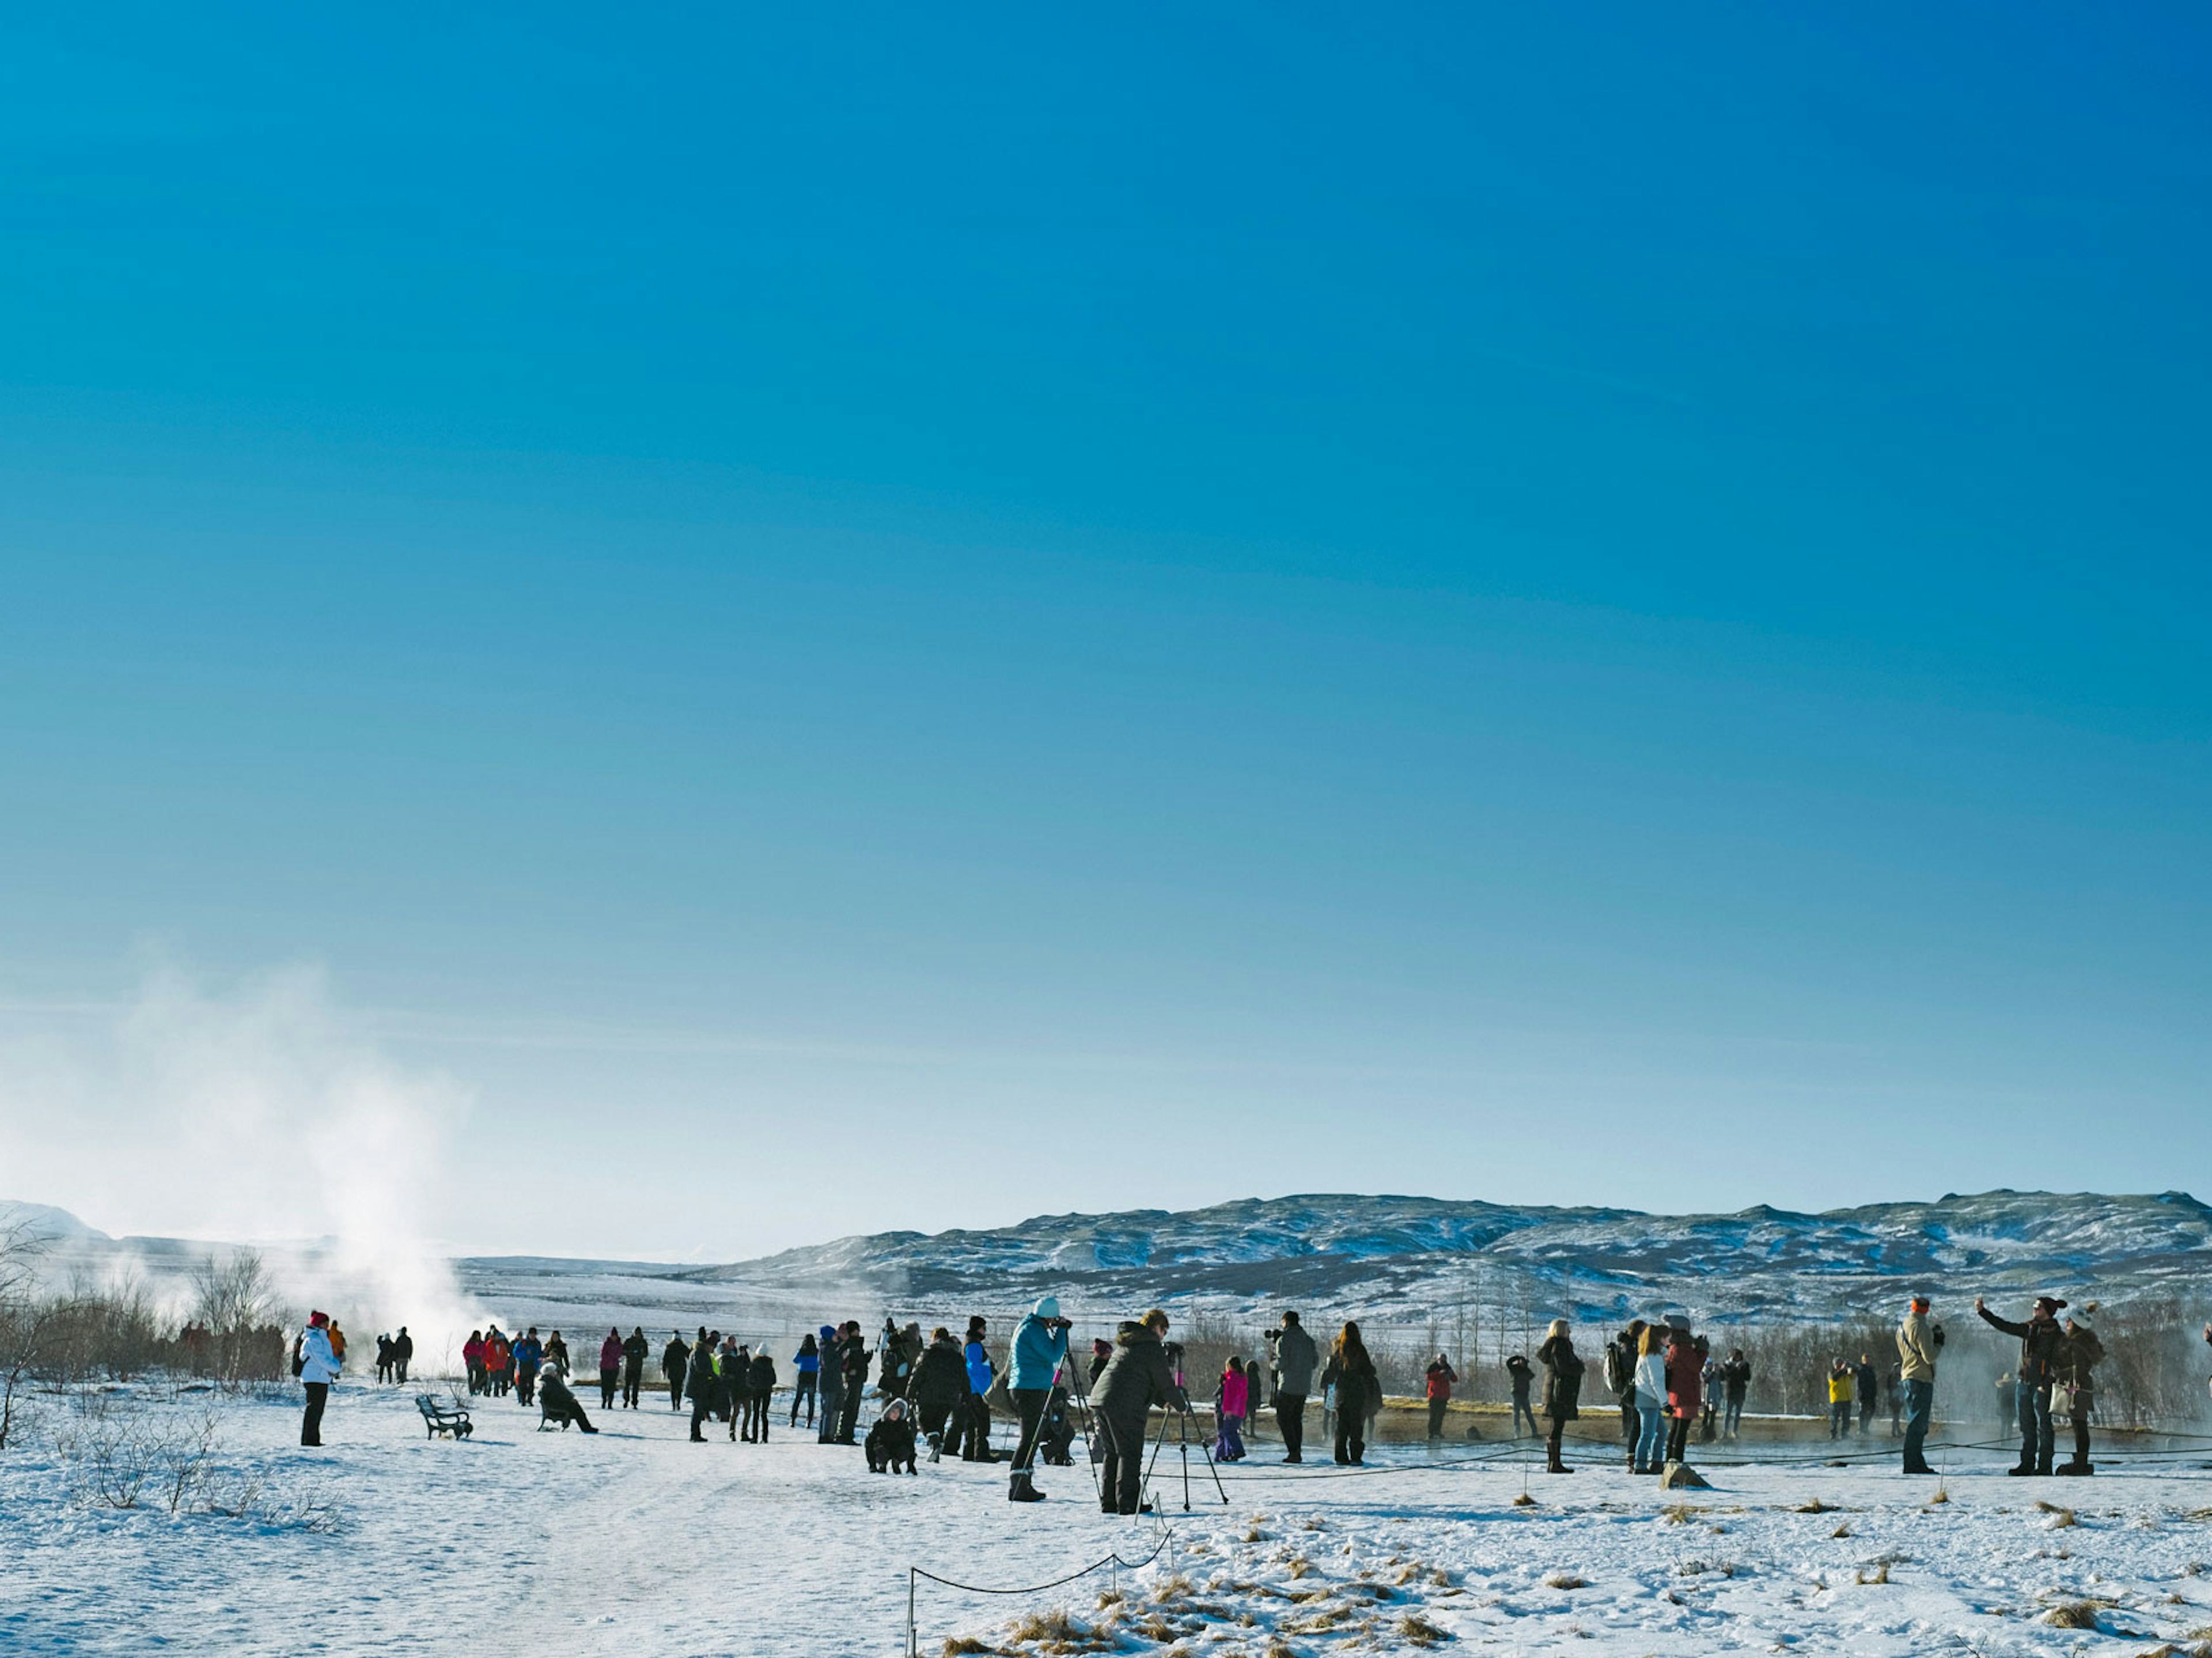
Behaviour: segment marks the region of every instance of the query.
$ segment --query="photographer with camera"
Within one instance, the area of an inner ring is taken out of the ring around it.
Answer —
[[[1188,1403],[1177,1373],[1182,1348],[1163,1341],[1170,1322],[1164,1310],[1155,1308],[1139,1321],[1124,1321],[1117,1331],[1113,1354],[1100,1375],[1090,1401],[1106,1444],[1102,1475],[1101,1507],[1109,1514],[1135,1515],[1139,1510],[1146,1428],[1151,1410],[1155,1404],[1188,1411]]]
[[[1007,1387],[1020,1420],[1020,1433],[1010,1478],[1009,1500],[1025,1503],[1042,1500],[1045,1495],[1035,1488],[1032,1476],[1039,1433],[1062,1363],[1066,1360],[1070,1321],[1061,1316],[1057,1298],[1048,1295],[1040,1298],[1018,1327],[1012,1345]]]
[[[1302,1463],[1303,1434],[1305,1405],[1320,1358],[1316,1342],[1303,1328],[1297,1313],[1288,1310],[1282,1315],[1280,1330],[1271,1333],[1270,1350],[1276,1372],[1273,1397],[1277,1426],[1285,1445],[1285,1463]]]

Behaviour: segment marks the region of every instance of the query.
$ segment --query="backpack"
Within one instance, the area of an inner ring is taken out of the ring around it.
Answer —
[[[304,1370],[304,1357],[303,1349],[304,1335],[295,1335],[290,1362],[291,1373],[295,1378],[301,1377]]]
[[[1633,1370],[1624,1344],[1616,1340],[1607,1344],[1605,1351],[1605,1376],[1608,1388],[1617,1394],[1626,1392],[1633,1384]]]

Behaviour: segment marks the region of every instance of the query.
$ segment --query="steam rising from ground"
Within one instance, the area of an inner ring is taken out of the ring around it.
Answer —
[[[260,1242],[285,1300],[327,1308],[361,1339],[407,1323],[426,1357],[437,1355],[482,1316],[463,1297],[436,1237],[435,1218],[446,1211],[445,1147],[471,1097],[454,1079],[398,1066],[337,1005],[320,970],[300,966],[212,987],[177,966],[151,969],[126,1004],[37,1019],[0,1049],[0,1197],[57,1203],[110,1232]],[[179,1287],[148,1259],[149,1288],[173,1303]]]

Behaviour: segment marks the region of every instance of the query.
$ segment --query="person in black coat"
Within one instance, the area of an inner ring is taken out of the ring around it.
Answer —
[[[1584,1371],[1583,1362],[1573,1349],[1566,1320],[1554,1320],[1537,1356],[1546,1372],[1542,1396],[1543,1412],[1549,1424],[1547,1436],[1547,1472],[1569,1474],[1574,1471],[1562,1462],[1561,1446],[1565,1424],[1577,1418],[1579,1394]]]
[[[690,1357],[685,1387],[692,1405],[690,1439],[695,1442],[705,1442],[702,1427],[714,1412],[719,1388],[718,1380],[714,1372],[713,1357],[719,1335],[702,1327]]]
[[[672,1410],[681,1410],[690,1350],[678,1332],[673,1332],[668,1344],[665,1346],[661,1360],[664,1376],[669,1387]]]
[[[1379,1380],[1356,1322],[1347,1321],[1331,1348],[1330,1356],[1320,1379],[1324,1390],[1332,1386],[1337,1389],[1334,1433],[1334,1461],[1340,1465],[1363,1466],[1365,1423],[1370,1404],[1380,1399]]]
[[[729,1438],[734,1442],[742,1436],[746,1442],[752,1442],[751,1419],[750,1352],[749,1346],[742,1344],[731,1350],[726,1345],[720,1359],[722,1382],[728,1409]]]
[[[1532,1436],[1537,1432],[1536,1418],[1530,1404],[1534,1372],[1528,1360],[1517,1352],[1504,1361],[1510,1386],[1514,1437],[1520,1437],[1525,1419],[1528,1432]]]
[[[572,1422],[587,1435],[598,1432],[567,1383],[565,1374],[558,1366],[547,1366],[542,1370],[538,1381],[538,1397],[541,1411],[541,1423],[557,1423],[564,1430]]]
[[[649,1344],[640,1326],[634,1327],[633,1335],[623,1343],[624,1367],[623,1389],[623,1403],[625,1408],[638,1408],[644,1367],[649,1354]]]
[[[916,1365],[911,1389],[922,1436],[931,1446],[931,1461],[939,1461],[945,1448],[945,1432],[948,1419],[957,1423],[966,1399],[968,1384],[961,1346],[945,1327],[936,1327]]]
[[[858,1321],[849,1321],[845,1327],[845,1342],[842,1357],[844,1386],[836,1442],[847,1445],[855,1444],[857,1425],[872,1354],[866,1348]]]
[[[763,1345],[751,1355],[749,1376],[751,1417],[749,1435],[761,1443],[768,1442],[769,1402],[777,1381],[776,1370],[767,1345]]]
[[[1109,1514],[1133,1515],[1139,1511],[1146,1430],[1152,1408],[1158,1404],[1188,1411],[1189,1403],[1163,1342],[1170,1323],[1164,1309],[1153,1309],[1139,1321],[1124,1321],[1118,1329],[1113,1354],[1099,1375],[1090,1401],[1106,1447],[1102,1466],[1101,1506]]]
[[[917,1474],[915,1433],[904,1400],[895,1396],[887,1403],[884,1413],[871,1428],[865,1442],[865,1454],[870,1473],[897,1473],[902,1468],[908,1474]]]

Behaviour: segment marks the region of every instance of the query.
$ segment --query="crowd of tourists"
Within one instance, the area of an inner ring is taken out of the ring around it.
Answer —
[[[1070,1465],[1080,1413],[1106,1510],[1135,1513],[1154,1412],[1190,1417],[1192,1392],[1166,1311],[1154,1308],[1075,1358],[1058,1299],[1046,1295],[1015,1326],[1001,1374],[985,1316],[970,1316],[962,1334],[887,1318],[871,1347],[857,1319],[818,1327],[788,1352],[705,1326],[661,1342],[653,1394],[688,1416],[690,1441],[705,1443],[717,1426],[730,1442],[768,1443],[774,1416],[826,1445],[861,1447],[870,1473],[916,1474],[920,1461],[1008,1461],[1011,1500],[1039,1501],[1038,1464]],[[1307,1412],[1318,1394],[1322,1433],[1336,1465],[1361,1467],[1383,1401],[1382,1382],[1357,1322],[1346,1321],[1323,1348],[1291,1311],[1264,1335],[1265,1358],[1232,1352],[1212,1382],[1211,1456],[1232,1464],[1250,1456],[1246,1434],[1264,1410],[1271,1414],[1286,1465],[1304,1463]],[[1656,1475],[1687,1460],[1692,1444],[1738,1439],[1753,1367],[1740,1345],[1721,1356],[1686,1316],[1631,1322],[1604,1341],[1597,1359],[1619,1418],[1624,1464],[1636,1475]],[[2006,1418],[2021,1436],[2014,1476],[2090,1474],[2096,1367],[2106,1355],[2094,1328],[2062,1298],[2040,1297],[2023,1321],[2007,1320],[1975,1301],[1978,1315],[2020,1345],[2017,1366],[1999,1382]],[[1906,1474],[1933,1474],[1925,1448],[1945,1333],[1924,1295],[1913,1296],[1894,1333],[1895,1359],[1882,1368],[1869,1351],[1832,1356],[1824,1378],[1829,1438],[1866,1438],[1885,1402]],[[469,1394],[538,1406],[544,1424],[598,1431],[576,1394],[569,1346],[559,1330],[510,1336],[495,1325],[471,1332],[461,1351]],[[1558,1319],[1531,1358],[1517,1352],[1503,1361],[1514,1433],[1543,1436],[1548,1472],[1570,1474],[1563,1443],[1582,1410],[1586,1367],[1566,1319]],[[345,1338],[330,1316],[317,1311],[293,1345],[293,1370],[307,1393],[301,1443],[318,1445],[330,1387],[343,1371]],[[654,1344],[640,1327],[608,1329],[597,1354],[600,1410],[642,1408]],[[1423,1373],[1429,1439],[1442,1438],[1460,1377],[1447,1353],[1437,1352]],[[405,1327],[376,1339],[378,1382],[404,1385],[415,1346]],[[2055,1461],[2054,1420],[2063,1411],[2073,1426],[2072,1459]],[[1010,1451],[992,1446],[994,1407],[1017,1424]],[[863,1437],[863,1403],[878,1406]]]

